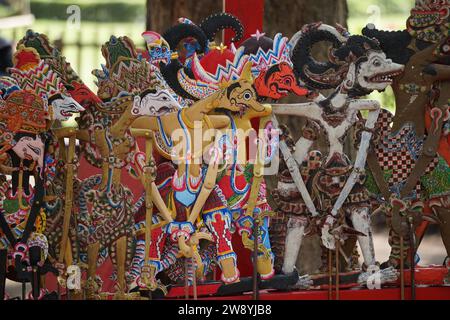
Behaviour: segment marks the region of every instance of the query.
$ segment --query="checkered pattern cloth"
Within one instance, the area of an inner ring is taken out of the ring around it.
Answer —
[[[412,124],[405,124],[401,129],[396,132],[392,132],[391,128],[391,124],[393,120],[393,114],[388,111],[383,109],[381,112],[376,124],[376,132],[381,132],[381,136],[376,151],[378,160],[384,172],[388,171],[392,171],[388,183],[390,188],[399,192],[405,183],[422,151],[424,139],[417,137]],[[437,156],[429,165],[425,173],[429,173],[434,169],[438,162]],[[421,186],[419,181],[415,187],[416,196],[420,197]]]

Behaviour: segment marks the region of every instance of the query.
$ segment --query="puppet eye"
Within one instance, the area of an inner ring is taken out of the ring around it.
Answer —
[[[252,95],[249,91],[245,91],[247,92],[244,92],[243,97],[245,100],[250,100],[252,96]]]
[[[377,59],[375,61],[374,59],[373,65],[377,67],[381,66],[381,62]]]

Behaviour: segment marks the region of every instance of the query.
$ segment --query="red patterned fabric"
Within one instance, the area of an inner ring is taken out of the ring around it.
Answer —
[[[403,126],[397,133],[391,132],[390,124],[392,123],[393,115],[387,110],[382,109],[376,125],[376,132],[382,132],[382,135],[376,151],[379,163],[384,171],[392,170],[392,176],[388,179],[389,186],[393,186],[405,181],[407,179],[415,165],[415,161],[412,156],[411,150],[421,150],[422,140],[417,138],[412,127],[408,125]],[[430,164],[425,173],[431,172],[439,161],[437,156]],[[418,182],[415,189],[415,190],[419,196],[421,189],[420,181]]]

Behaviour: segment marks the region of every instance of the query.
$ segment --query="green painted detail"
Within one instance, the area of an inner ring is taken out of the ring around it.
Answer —
[[[379,194],[380,190],[377,184],[371,171],[367,169],[367,175],[366,180],[364,184],[364,186],[368,189],[369,193],[374,194]],[[393,170],[391,169],[389,170],[384,170],[383,175],[383,177],[384,181],[388,182],[390,178],[391,178],[393,174]]]
[[[252,181],[253,177],[253,165],[248,163],[247,163],[244,170],[244,176],[246,180],[247,183],[250,183]]]
[[[14,213],[19,211],[19,201],[16,199],[7,200],[9,199],[3,201],[3,207],[6,213]],[[25,207],[29,205],[24,198],[23,200],[22,198],[22,205]]]
[[[421,182],[429,197],[435,197],[444,195],[450,193],[450,168],[445,160],[441,157],[440,157],[437,165],[432,172],[431,172],[421,177]]]

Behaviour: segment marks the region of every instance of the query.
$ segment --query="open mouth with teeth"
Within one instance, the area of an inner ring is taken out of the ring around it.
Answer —
[[[77,111],[70,110],[72,111],[61,110],[60,113],[63,117],[70,117],[75,113],[77,113]]]
[[[235,104],[239,107],[239,111],[236,112],[242,117],[248,108],[249,108],[248,105],[241,103],[239,103]]]
[[[72,103],[61,107],[60,112],[60,113],[63,117],[67,117],[70,118],[74,114],[84,110],[80,110],[75,104]]]
[[[393,71],[379,74],[377,74],[371,77],[365,77],[365,79],[367,82],[376,83],[386,83],[390,84],[392,83],[394,78],[402,73],[401,69],[397,71]]]
[[[282,96],[287,96],[289,94],[289,90],[288,88],[284,88],[280,86],[280,85],[276,83],[272,83],[271,86],[272,91],[276,92],[277,93]]]
[[[245,104],[241,103],[237,103],[228,107],[218,108],[217,107],[216,111],[221,112],[228,113],[234,116],[237,116],[242,117],[249,108],[249,106]]]
[[[162,116],[176,111],[177,110],[175,107],[169,106],[164,106],[156,108],[157,107],[152,106],[148,108],[151,115],[160,116]]]

